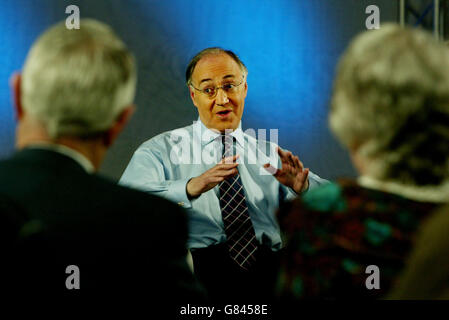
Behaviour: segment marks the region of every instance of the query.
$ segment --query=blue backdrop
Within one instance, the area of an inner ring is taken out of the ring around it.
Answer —
[[[65,7],[71,4],[79,5],[82,18],[92,17],[110,24],[136,55],[139,68],[139,80],[136,101],[138,109],[130,124],[109,153],[101,171],[114,179],[120,176],[133,152],[142,142],[161,132],[190,124],[197,118],[197,112],[190,100],[184,81],[184,70],[190,58],[204,47],[219,46],[235,51],[249,68],[248,92],[243,119],[243,128],[266,129],[279,129],[279,145],[298,154],[305,164],[321,176],[331,178],[343,175],[354,175],[354,171],[345,152],[334,139],[327,128],[327,113],[335,67],[340,55],[353,36],[365,28],[365,7],[376,3],[381,9],[381,22],[396,20],[396,2],[388,0],[379,1],[347,0],[332,1],[322,0],[244,0],[230,2],[206,0],[155,0],[151,1],[123,0],[100,1],[22,0],[1,0],[0,9],[0,157],[5,157],[13,151],[14,123],[8,81],[13,70],[20,70],[30,47],[36,37],[50,25],[66,18]]]

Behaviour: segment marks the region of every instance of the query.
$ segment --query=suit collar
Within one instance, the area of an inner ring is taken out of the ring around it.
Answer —
[[[47,143],[41,142],[43,143],[37,143],[32,145],[27,148],[32,149],[40,149],[53,151],[59,153],[68,157],[75,161],[88,173],[92,173],[96,170],[90,160],[86,158],[83,154],[71,148],[58,144]]]
[[[16,152],[11,160],[19,161],[25,163],[29,163],[30,166],[39,167],[45,166],[53,169],[60,168],[65,171],[78,171],[81,173],[88,174],[87,172],[80,163],[65,154],[48,149],[26,147]]]

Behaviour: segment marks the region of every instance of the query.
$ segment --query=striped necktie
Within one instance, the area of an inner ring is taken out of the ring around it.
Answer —
[[[258,247],[258,243],[255,236],[255,232],[249,214],[243,187],[239,172],[236,175],[225,180],[219,184],[220,200],[220,204],[225,231],[227,238],[227,244],[231,258],[242,268],[246,270],[255,262],[255,253]],[[229,135],[222,135],[223,149],[223,157],[228,157],[233,155],[234,137]]]

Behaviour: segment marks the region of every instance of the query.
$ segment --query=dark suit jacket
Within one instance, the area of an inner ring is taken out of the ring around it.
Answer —
[[[185,214],[178,206],[160,198],[118,185],[95,174],[88,174],[75,160],[56,152],[40,149],[24,149],[9,159],[0,162],[0,194],[5,195],[21,206],[28,216],[27,221],[21,228],[18,237],[19,241],[14,241],[14,256],[4,260],[1,267],[9,273],[3,278],[9,280],[10,288],[3,283],[0,290],[14,290],[19,293],[47,293],[79,294],[97,292],[119,296],[139,295],[146,297],[152,296],[148,303],[172,301],[187,303],[202,299],[202,292],[186,263],[186,252],[187,224]],[[74,272],[66,273],[66,267],[73,264],[79,268],[80,290],[67,290],[66,281]]]

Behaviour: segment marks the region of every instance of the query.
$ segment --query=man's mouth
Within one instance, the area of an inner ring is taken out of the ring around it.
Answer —
[[[217,112],[217,115],[220,117],[225,117],[229,115],[232,111],[233,110],[225,110]]]

